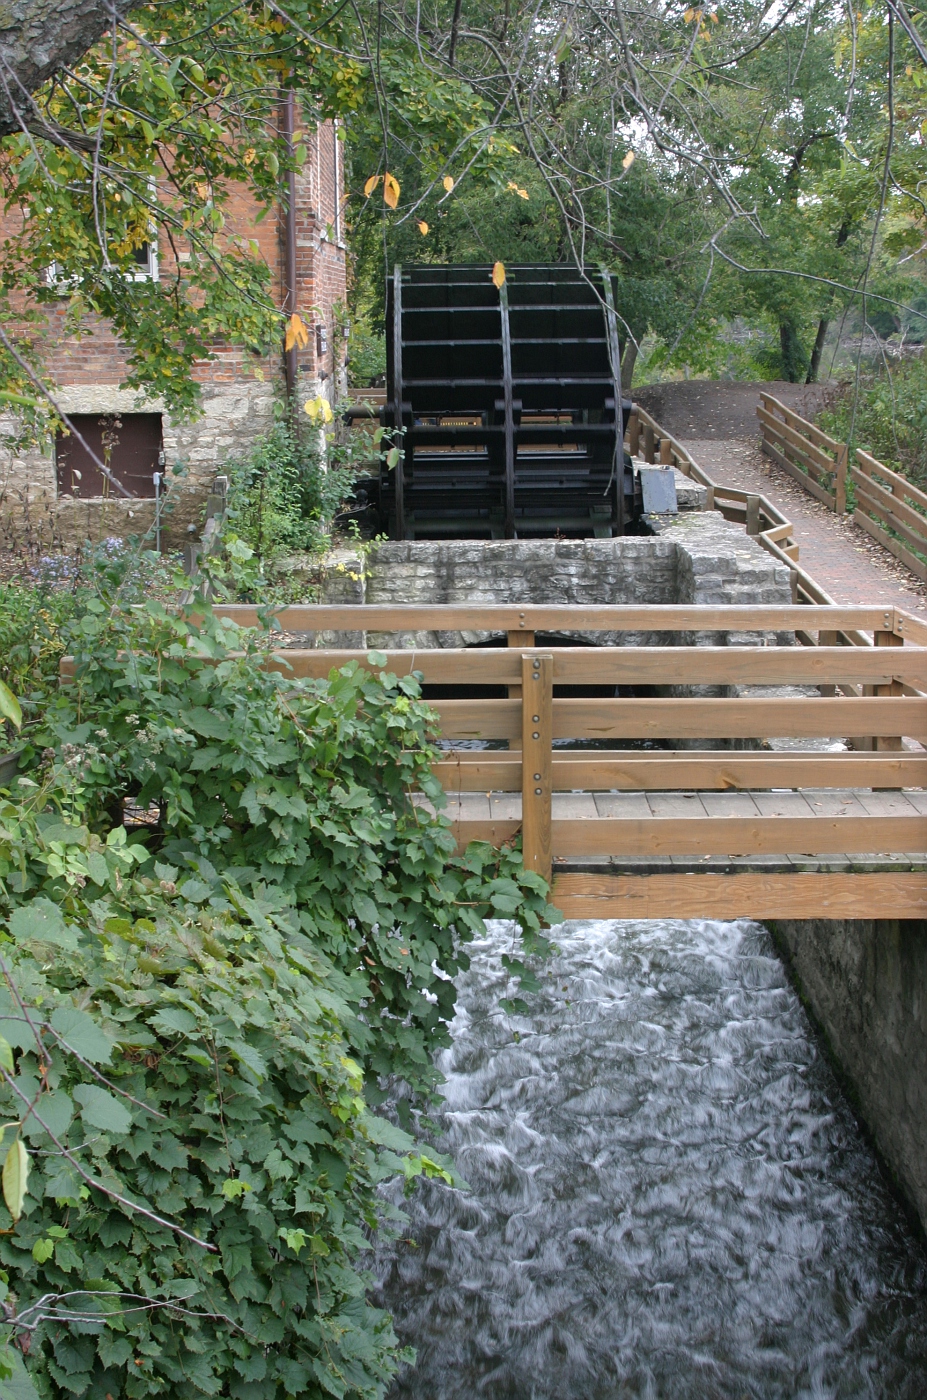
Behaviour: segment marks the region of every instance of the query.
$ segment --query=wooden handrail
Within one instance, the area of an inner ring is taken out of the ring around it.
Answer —
[[[901,675],[924,684],[927,650],[907,647],[895,629],[895,610],[816,608],[694,609],[666,609],[665,624],[692,631],[691,622],[746,613],[760,632],[759,615],[820,620],[870,622],[881,645],[868,649],[837,647],[659,647],[555,648],[519,647],[472,649],[412,648],[390,654],[328,649],[290,653],[296,674],[319,675],[351,661],[398,674],[419,673],[427,684],[516,687],[521,694],[507,698],[432,700],[444,740],[508,741],[508,750],[450,751],[433,763],[433,771],[458,808],[454,827],[461,847],[476,839],[502,845],[521,832],[524,865],[551,880],[556,860],[575,858],[714,859],[843,853],[927,851],[927,816],[905,801],[902,810],[870,814],[853,796],[854,790],[927,784],[927,753],[797,753],[760,751],[564,750],[554,747],[559,740],[743,741],[776,738],[859,737],[874,746],[900,743],[899,734],[927,740],[927,696],[901,694]],[[578,699],[555,696],[555,684],[675,685],[816,682],[823,678],[847,677],[885,693],[839,697],[657,697]],[[703,792],[772,793],[813,784],[829,792],[850,788],[844,806],[821,802],[821,815],[755,811],[750,815],[727,808],[709,816],[694,795]],[[555,793],[614,794],[685,793],[675,804],[693,803],[692,815],[600,813],[583,817],[558,816]],[[465,794],[520,792],[520,815],[478,815],[461,805]],[[912,884],[900,904],[907,912],[927,905],[927,892]],[[841,887],[846,907],[856,908],[853,883]],[[625,623],[638,626],[640,609],[623,609]],[[600,609],[596,621],[615,622],[616,609]],[[441,615],[442,631],[450,630],[449,608]],[[680,871],[679,881],[698,879],[692,871]],[[271,664],[285,665],[288,654],[279,652]]]
[[[652,631],[684,632],[697,631],[772,632],[826,629],[895,630],[898,611],[892,607],[840,606],[831,602],[821,605],[691,605],[684,604],[584,605],[461,605],[451,604],[406,605],[298,604],[261,609],[248,604],[214,604],[214,615],[231,619],[244,627],[261,626],[262,618],[273,619],[285,630],[296,632],[362,631],[386,634],[431,631],[471,631],[504,634],[573,631],[647,632]]]

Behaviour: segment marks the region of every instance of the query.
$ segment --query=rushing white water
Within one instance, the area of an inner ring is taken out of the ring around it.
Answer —
[[[530,1014],[508,1017],[497,1009],[508,982],[499,960],[513,938],[501,923],[472,950],[472,969],[461,977],[453,1046],[440,1057],[446,1080],[441,1145],[472,1188],[467,1193],[425,1182],[407,1203],[409,1239],[384,1247],[377,1261],[381,1303],[392,1310],[402,1339],[418,1349],[418,1363],[399,1378],[391,1395],[419,1400],[579,1400],[778,1400],[873,1397],[918,1400],[927,1395],[927,1265],[821,1053],[766,931],[752,922],[574,922],[554,932],[560,952],[539,968],[542,991],[527,995]]]

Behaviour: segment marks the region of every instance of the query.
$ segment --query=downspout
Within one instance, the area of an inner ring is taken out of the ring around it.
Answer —
[[[283,105],[283,135],[288,167],[286,182],[284,241],[285,245],[284,273],[285,291],[285,308],[288,318],[297,312],[296,196],[295,149],[294,143],[295,121],[295,96],[291,89],[286,93]],[[285,376],[287,400],[292,417],[298,422],[296,410],[297,367],[297,352],[295,344],[292,349],[285,351]]]

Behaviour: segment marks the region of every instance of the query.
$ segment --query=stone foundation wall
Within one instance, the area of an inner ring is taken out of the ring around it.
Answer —
[[[204,499],[215,476],[227,470],[228,458],[245,453],[252,442],[272,426],[274,403],[273,384],[257,381],[204,385],[201,416],[193,422],[172,426],[164,413],[163,438],[169,492],[162,507],[162,535],[165,545],[178,546],[200,530]],[[48,548],[73,548],[88,540],[147,533],[154,521],[154,501],[118,497],[82,499],[58,495],[54,457],[51,447],[46,454],[36,449],[19,455],[0,454],[0,528],[19,546],[33,534],[37,543]],[[65,414],[163,412],[160,401],[143,401],[133,392],[100,385],[62,388],[55,395]],[[182,474],[171,476],[173,468],[182,468]]]
[[[343,550],[328,557],[323,586],[322,602],[391,605],[416,604],[575,604],[790,604],[790,574],[740,528],[713,512],[692,512],[662,526],[658,536],[576,540],[389,542],[374,546],[365,554]],[[486,640],[488,633],[419,632],[392,638],[391,645],[459,647]],[[670,636],[571,632],[565,635],[605,645],[670,643]],[[360,645],[359,634],[329,634],[323,645]],[[370,633],[369,645],[380,645],[385,639]]]
[[[810,921],[777,921],[770,926],[792,966],[797,985],[819,1023],[879,1149],[927,1232],[927,922],[890,920]]]

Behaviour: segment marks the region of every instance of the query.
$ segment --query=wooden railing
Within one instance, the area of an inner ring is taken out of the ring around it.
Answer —
[[[846,511],[847,447],[832,438],[769,394],[761,392],[757,414],[761,425],[762,449],[811,495],[839,515]]]
[[[757,410],[761,425],[763,450],[783,467],[807,492],[840,515],[846,511],[848,481],[852,484],[855,495],[854,519],[868,534],[908,567],[918,578],[927,581],[927,494],[860,448],[854,448],[854,460],[848,459],[847,448],[767,394],[761,393],[761,406]]]
[[[695,462],[686,449],[640,406],[634,405],[629,421],[625,444],[632,455],[641,454],[645,461],[672,465],[707,489],[707,509],[717,509],[726,519],[744,524],[748,534],[754,536],[759,544],[790,570],[793,603],[833,605],[834,600],[799,564],[799,546],[794,537],[793,525],[780,509],[765,496],[720,483]],[[861,645],[869,644],[858,634],[854,639],[846,635],[842,640]]]
[[[507,842],[521,831],[525,864],[554,882],[553,901],[569,915],[875,917],[881,899],[897,918],[927,915],[927,875],[909,853],[927,852],[927,809],[901,790],[927,788],[927,751],[904,751],[902,737],[927,741],[927,625],[893,609],[804,607],[755,607],[289,607],[277,615],[287,630],[405,633],[461,630],[507,635],[508,647],[388,650],[385,660],[362,649],[286,649],[267,660],[295,677],[324,676],[349,661],[399,674],[419,673],[425,685],[507,688],[509,698],[434,699],[446,748],[434,769],[450,799],[458,841]],[[692,634],[754,633],[758,644],[535,648],[535,634],[598,631]],[[797,697],[636,695],[584,699],[558,695],[554,687],[597,685],[619,689],[803,685],[830,693]],[[863,739],[868,752],[737,750],[702,746],[772,739]],[[766,645],[771,636],[798,628],[826,639],[838,632],[873,632],[876,647]],[[227,605],[217,610],[248,626],[257,621],[255,609]],[[802,812],[791,815],[781,789],[790,789]],[[498,745],[494,748],[453,748],[462,740]],[[868,693],[834,694],[838,686],[866,688]],[[592,742],[609,748],[562,747]],[[632,793],[640,810],[626,811]]]
[[[855,521],[885,548],[908,567],[919,579],[927,580],[927,494],[858,447],[855,451],[856,461],[849,472],[856,498]]]

